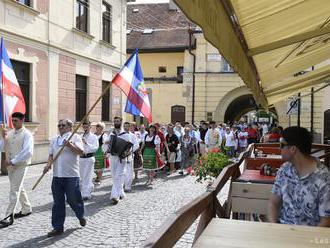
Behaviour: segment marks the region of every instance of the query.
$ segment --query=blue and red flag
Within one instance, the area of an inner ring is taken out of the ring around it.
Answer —
[[[112,82],[112,83],[120,88],[124,93],[127,97],[125,112],[130,113],[136,116],[141,116],[147,118],[149,123],[153,122],[152,121],[152,116],[150,104],[148,94],[145,85],[142,71],[138,57],[138,50],[135,51],[126,62],[124,66],[121,70],[115,77]]]
[[[0,87],[1,91],[0,98],[0,122],[7,125],[12,128],[12,124],[11,117],[12,113],[16,112],[20,112],[25,114],[26,110],[25,101],[18,82],[7,52],[6,47],[5,49],[3,38],[1,38],[0,49]]]

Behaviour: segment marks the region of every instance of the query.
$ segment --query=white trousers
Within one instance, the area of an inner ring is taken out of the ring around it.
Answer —
[[[89,158],[80,158],[79,161],[80,180],[81,184],[81,189],[82,197],[85,197],[90,198],[91,196],[91,192],[92,192],[94,188],[93,179],[94,165],[95,161],[95,157],[91,157]]]
[[[124,184],[124,174],[126,162],[126,160],[120,161],[118,156],[110,156],[111,170],[113,182],[111,193],[111,198],[118,200],[120,196],[124,197],[125,196],[123,188]]]
[[[27,194],[23,186],[24,178],[27,172],[27,167],[20,166],[14,167],[16,166],[8,166],[8,174],[10,185],[9,203],[8,207],[6,211],[6,216],[7,216],[15,212],[15,209],[18,202],[19,201],[22,207],[22,213],[24,214],[28,213],[32,211],[31,205],[28,199]]]
[[[131,190],[133,180],[134,168],[133,161],[129,161],[131,162],[127,162],[125,168],[126,166],[125,170],[124,179],[124,189],[127,190]]]

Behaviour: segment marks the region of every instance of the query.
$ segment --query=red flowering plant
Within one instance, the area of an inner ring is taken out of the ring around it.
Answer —
[[[200,157],[198,161],[198,166],[196,166],[196,171],[197,181],[200,182],[203,180],[207,180],[207,179],[211,180],[217,177],[225,166],[229,165],[231,162],[228,157],[221,149],[217,148],[213,148],[206,154]]]

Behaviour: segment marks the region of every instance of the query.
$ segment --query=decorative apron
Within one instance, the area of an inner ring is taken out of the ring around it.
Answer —
[[[109,163],[107,163],[107,159],[108,160],[105,155],[102,148],[103,142],[103,134],[102,134],[99,139],[99,147],[97,151],[96,151],[94,155],[95,157],[95,163],[94,167],[96,171],[103,170],[109,167]]]
[[[164,163],[162,161],[160,157],[161,156],[159,152],[157,152],[156,147],[155,143],[154,145],[155,135],[151,141],[146,141],[145,139],[145,144],[143,152],[143,169],[146,170],[156,170],[160,169],[164,167]]]

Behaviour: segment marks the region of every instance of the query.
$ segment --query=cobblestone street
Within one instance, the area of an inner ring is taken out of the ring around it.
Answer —
[[[111,179],[108,175],[101,185],[96,188],[92,199],[86,202],[85,209],[87,220],[87,227],[81,228],[71,209],[67,205],[67,216],[65,224],[65,232],[62,236],[54,238],[47,238],[46,233],[51,230],[51,219],[52,196],[50,188],[51,174],[47,174],[35,191],[30,190],[42,171],[43,165],[37,165],[29,168],[25,182],[25,186],[33,207],[33,214],[22,219],[16,220],[14,224],[8,228],[0,230],[0,247],[106,247],[141,247],[149,235],[172,213],[205,191],[205,185],[195,182],[196,177],[174,175],[166,178],[161,177],[157,179],[152,187],[145,186],[144,176],[140,176],[140,181],[135,185],[132,193],[126,195],[125,199],[115,206],[110,206],[109,201],[111,185]],[[1,176],[0,181],[0,214],[2,219],[8,203],[8,194],[9,188],[7,176]],[[194,225],[182,238],[175,247],[191,247]]]

